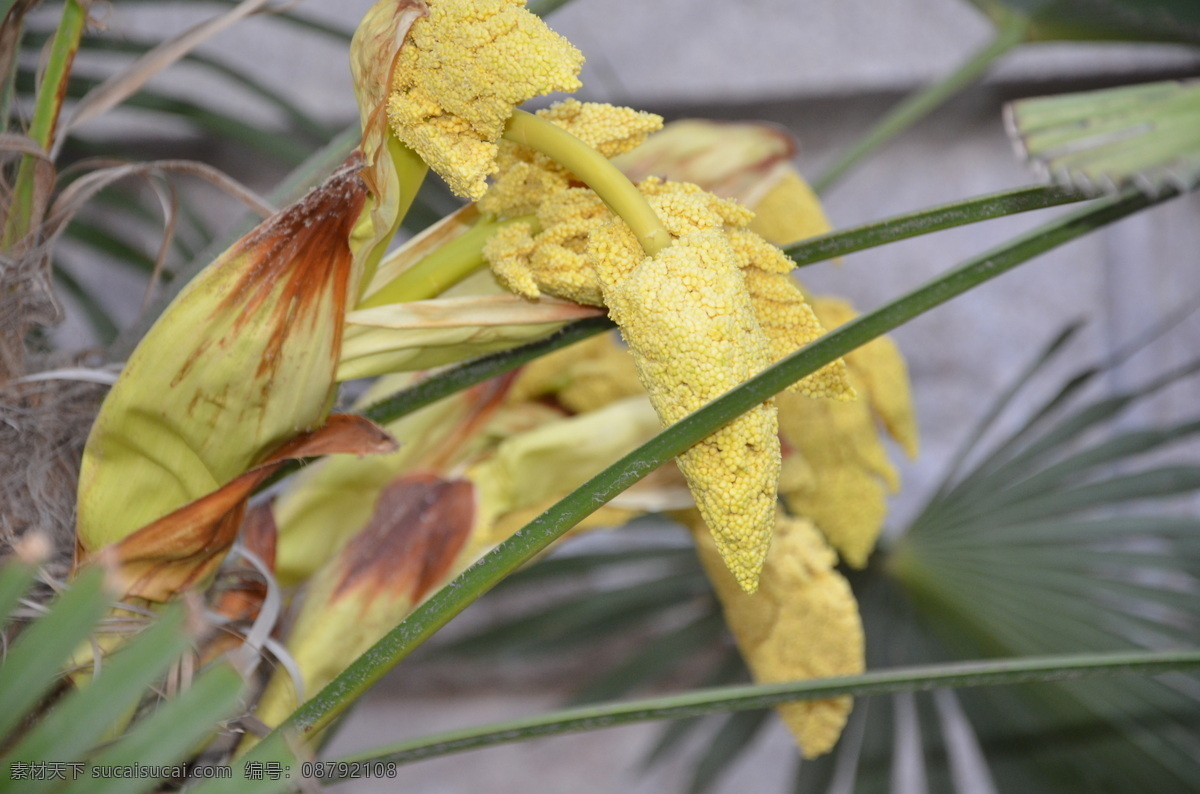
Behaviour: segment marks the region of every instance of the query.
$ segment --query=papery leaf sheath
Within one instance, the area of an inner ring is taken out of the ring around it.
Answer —
[[[85,448],[80,478],[77,536],[81,548],[89,552],[118,541],[172,511],[227,484],[294,435],[314,429],[326,418],[332,396],[345,312],[357,278],[348,238],[367,196],[358,172],[362,160],[354,157],[302,200],[273,216],[236,243],[181,292],[135,350],[102,407]]]
[[[247,501],[254,490],[289,460],[334,453],[372,454],[393,451],[397,445],[388,434],[369,421],[353,415],[334,415],[321,429],[300,435],[271,455],[267,460],[202,498],[197,499],[132,533],[119,542],[100,551],[106,560],[115,564],[122,596],[164,601],[188,587],[205,580],[219,566],[241,527]],[[76,558],[82,563],[87,561],[86,551],[79,547]]]

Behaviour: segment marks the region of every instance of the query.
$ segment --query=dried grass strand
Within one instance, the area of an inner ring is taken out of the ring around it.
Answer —
[[[110,110],[138,91],[148,80],[185,56],[205,41],[244,18],[260,11],[270,0],[245,0],[232,9],[189,28],[153,48],[86,94],[76,105],[70,117],[60,125],[51,148],[51,157],[56,157],[72,129]]]

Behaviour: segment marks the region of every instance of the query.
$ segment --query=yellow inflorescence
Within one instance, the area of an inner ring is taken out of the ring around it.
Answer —
[[[824,332],[797,285],[788,277],[789,261],[776,249],[746,229],[754,214],[735,202],[721,199],[694,185],[649,178],[638,186],[675,241],[655,257],[646,257],[633,232],[588,189],[569,188],[540,203],[537,217],[542,230],[536,237],[528,224],[515,224],[492,238],[484,251],[501,283],[533,300],[545,293],[608,308],[627,341],[640,376],[663,423],[674,423]],[[679,463],[720,550],[742,587],[752,593],[770,540],[780,463],[775,404],[769,400],[680,456]],[[854,394],[840,359],[800,382],[795,389],[810,397],[850,398]]]
[[[916,458],[919,450],[918,428],[910,388],[910,382],[906,362],[898,347],[889,337],[881,336],[849,353],[845,358],[849,368],[867,393],[869,405],[894,440],[899,443],[910,458]],[[813,309],[824,326],[832,330],[856,318],[858,314],[846,300],[825,296],[813,298]]]
[[[768,351],[730,248],[720,229],[709,229],[685,235],[655,257],[647,257],[621,279],[611,282],[602,275],[606,304],[622,330],[654,406],[664,424],[673,423],[761,371],[768,363]],[[749,411],[681,455],[677,460],[723,558],[744,590],[753,591],[770,542],[780,464],[778,429],[772,400]]]
[[[690,520],[699,555],[721,602],[726,621],[756,681],[766,683],[858,674],[864,669],[864,646],[863,629],[854,597],[846,580],[834,570],[836,556],[808,521],[780,516],[776,520],[773,543],[760,577],[760,589],[753,597],[742,592],[722,564],[718,549],[694,520]],[[815,757],[833,748],[853,704],[849,696],[782,706],[778,711],[806,758]]]
[[[748,212],[692,186],[649,180],[642,186],[657,213],[676,239],[674,243],[654,257],[645,257],[629,229],[616,219],[593,234],[588,253],[598,273],[607,307],[629,345],[642,380],[663,423],[671,424],[764,369],[769,363],[768,345],[757,320],[742,274],[723,226],[728,221],[748,220]],[[777,421],[772,400],[748,412],[681,455],[678,461],[721,555],[742,589],[753,593],[770,542],[780,464]]]
[[[429,15],[415,23],[396,63],[387,113],[396,135],[442,175],[457,194],[478,200],[486,191],[486,177],[496,170],[497,144],[514,107],[531,98],[555,91],[574,91],[580,87],[577,75],[584,58],[567,40],[552,31],[538,18],[524,9],[525,0],[427,0]]]
[[[778,361],[820,337],[825,331],[800,287],[790,276],[791,260],[778,249],[753,232],[738,229],[729,235],[745,277],[747,289],[755,306],[756,314],[770,344],[772,362]],[[854,391],[847,379],[844,365],[839,361],[790,386],[788,391],[795,391],[814,398],[853,399]]]
[[[489,239],[483,251],[499,281],[512,291],[529,299],[535,299],[545,293],[587,305],[603,306],[604,302],[595,272],[585,255],[590,233],[612,220],[612,214],[594,192],[585,188],[568,188],[551,196],[538,207],[537,218],[543,231],[534,237],[528,224],[519,223],[506,227]]]
[[[743,286],[768,347],[769,363],[774,363],[825,333],[822,325],[809,306],[801,289],[790,276],[791,262],[780,250],[745,228],[754,218],[753,213],[735,202],[719,198],[695,185],[649,178],[638,185],[673,236],[679,236],[691,229],[721,229],[743,278]],[[593,234],[589,258],[598,272],[608,272],[612,281],[618,271],[630,271],[641,257],[641,252],[632,233],[622,223],[611,223],[600,234]],[[854,391],[848,380],[844,363],[838,359],[789,388],[811,397],[853,399]]]
[[[567,170],[545,155],[510,141],[504,140],[499,143],[498,177],[477,205],[482,213],[511,217],[535,213],[546,199],[571,186],[572,176]],[[564,129],[608,158],[631,150],[642,143],[648,134],[662,128],[662,118],[658,115],[600,103],[582,103],[572,98],[537,112],[537,115]]]
[[[845,359],[851,380],[865,399],[850,403],[803,400],[791,395],[780,395],[779,402],[781,432],[790,447],[807,462],[812,478],[779,489],[791,511],[812,521],[851,567],[864,567],[887,517],[886,493],[896,490],[900,481],[876,429],[876,416],[911,456],[916,454],[917,434],[904,361],[891,339],[881,337],[847,354]],[[813,307],[823,323],[833,329],[857,316],[847,302],[831,298],[814,298]]]

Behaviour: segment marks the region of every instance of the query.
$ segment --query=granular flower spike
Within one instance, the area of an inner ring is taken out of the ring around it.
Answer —
[[[456,194],[475,200],[486,192],[486,177],[496,170],[497,144],[514,107],[534,97],[555,91],[574,91],[580,87],[577,75],[584,58],[574,47],[524,8],[524,0],[430,0],[422,4],[429,13],[412,24],[389,79],[388,119],[397,136],[443,176]]]
[[[645,257],[628,270],[621,265],[600,269],[605,300],[633,354],[641,379],[663,424],[671,424],[766,368],[768,360],[766,341],[756,319],[743,280],[725,236],[718,227],[686,234],[655,257]],[[677,460],[724,560],[745,592],[754,592],[770,540],[780,466],[778,431],[773,401],[768,401],[739,417],[681,455]],[[588,254],[598,263],[604,250],[619,262],[621,230],[612,225],[595,234]]]
[[[752,597],[741,591],[722,563],[722,556],[693,511],[680,516],[692,531],[699,558],[715,590],[739,650],[757,682],[767,683],[859,674],[863,671],[865,658],[863,628],[857,604],[847,581],[835,570],[836,556],[810,522],[777,515],[773,542],[763,569],[759,592]],[[807,759],[827,753],[837,741],[853,705],[849,696],[784,705],[776,709]]]

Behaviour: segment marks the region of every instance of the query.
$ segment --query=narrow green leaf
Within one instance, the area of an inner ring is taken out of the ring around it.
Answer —
[[[1150,675],[1200,668],[1200,649],[1180,651],[1130,652],[1087,654],[939,665],[869,673],[857,676],[774,684],[719,688],[616,704],[570,709],[546,715],[429,736],[339,759],[346,762],[385,760],[400,763],[408,763],[453,753],[547,736],[594,730],[632,723],[774,707],[784,703],[849,695],[856,697],[936,689],[1025,684],[1040,681],[1055,681],[1092,676],[1131,674]]]
[[[662,761],[681,746],[683,742],[707,721],[705,716],[686,718],[673,720],[664,728],[658,740],[643,757],[639,765],[642,770],[647,770]],[[743,682],[750,678],[745,664],[736,648],[729,646],[722,662],[717,666],[712,676],[704,684],[711,687]]]
[[[18,67],[14,80],[15,90],[36,95],[27,134],[47,153],[53,146],[64,96],[63,89],[68,82],[71,68],[87,18],[87,6],[79,0],[67,0],[63,6],[62,14],[47,56],[39,71],[40,82],[31,75],[23,90],[20,84],[22,70]],[[6,198],[6,213],[0,233],[0,250],[7,251],[29,234],[44,208],[35,206],[35,188],[38,159],[31,155],[22,155],[15,179]]]
[[[1030,186],[962,200],[888,218],[855,227],[835,231],[805,240],[783,249],[798,268],[862,250],[938,231],[1007,216],[1086,200],[1087,195],[1076,190],[1054,186]]]
[[[10,751],[9,758],[22,761],[52,761],[78,758],[124,719],[142,696],[188,647],[190,639],[183,629],[184,614],[181,608],[169,608],[163,612],[154,624],[104,661],[100,675],[69,696],[55,708]],[[54,781],[33,781],[22,784],[22,794],[54,788]]]
[[[238,710],[243,684],[242,678],[233,668],[222,664],[207,671],[197,678],[186,691],[158,708],[154,714],[143,719],[116,743],[92,759],[82,778],[66,789],[67,794],[137,794],[158,789],[158,781],[147,777],[123,778],[91,775],[94,768],[104,766],[169,766],[179,764],[195,751],[196,745],[214,732],[218,722],[231,716]]]
[[[103,573],[98,570],[84,572],[52,605],[49,613],[32,623],[19,636],[0,667],[0,701],[4,706],[0,711],[0,737],[6,736],[50,690],[74,652],[83,644],[107,609],[109,599],[103,590]]]
[[[676,423],[575,490],[484,557],[477,564],[434,595],[292,715],[279,730],[297,731],[303,736],[319,731],[395,664],[495,584],[552,543],[583,518],[670,459],[742,413],[838,357],[942,303],[1045,252],[1163,200],[1136,194],[1106,200],[1069,214],[975,258],[885,306],[836,329]]]

